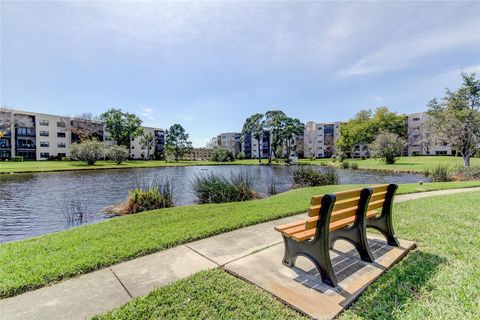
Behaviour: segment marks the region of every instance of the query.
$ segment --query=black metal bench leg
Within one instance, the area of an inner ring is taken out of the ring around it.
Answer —
[[[363,228],[359,225],[353,227],[347,228],[338,229],[330,232],[330,242],[332,247],[335,241],[339,239],[344,239],[351,243],[359,253],[361,260],[368,262],[374,262],[374,257],[370,250],[368,243],[366,232],[361,230]]]
[[[284,257],[282,261],[283,264],[289,267],[294,267],[297,257],[301,255],[312,261],[320,275],[323,282],[333,287],[337,286],[338,282],[333,269],[328,248],[328,240],[317,239],[310,242],[297,242],[290,238],[283,236],[284,239],[285,249]]]
[[[393,226],[393,217],[392,215],[393,199],[398,186],[394,184],[388,185],[388,187],[384,205],[380,215],[381,216],[367,219],[366,224],[367,227],[372,227],[376,229],[382,233],[385,237],[389,245],[394,246],[400,246],[398,239],[395,234]]]

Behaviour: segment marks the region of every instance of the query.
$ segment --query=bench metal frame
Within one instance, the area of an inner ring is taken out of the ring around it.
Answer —
[[[400,244],[394,230],[393,225],[393,219],[392,215],[393,201],[395,194],[399,186],[395,184],[390,184],[387,189],[387,192],[385,197],[385,201],[380,214],[378,217],[367,218],[366,223],[366,227],[370,227],[375,229],[381,232],[385,237],[389,245],[399,247]]]

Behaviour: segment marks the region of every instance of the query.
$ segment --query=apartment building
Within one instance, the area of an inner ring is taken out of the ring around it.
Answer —
[[[153,137],[153,143],[148,147],[144,146],[142,142],[143,137],[132,138],[130,144],[130,157],[133,159],[159,159],[162,154],[163,154],[164,150],[165,138],[165,134],[164,130],[156,128],[150,127],[143,127],[144,135],[149,135]]]
[[[10,126],[3,134],[0,138],[0,159],[8,159],[14,156],[21,156],[26,160],[47,160],[53,158],[60,158],[70,156],[70,146],[81,139],[72,131],[72,128],[80,128],[88,125],[93,136],[109,145],[114,144],[105,130],[104,123],[100,121],[80,120],[72,120],[62,116],[40,113],[16,110],[5,109],[0,112],[0,119],[6,119]],[[155,157],[163,152],[164,138],[164,133],[162,129],[144,127],[145,133],[150,133],[154,134],[155,140],[155,145],[152,151]],[[137,159],[146,158],[147,150],[142,150],[140,144],[140,138],[136,138],[131,144],[130,149],[131,158]]]
[[[216,147],[226,149],[230,151],[235,155],[237,155],[242,151],[241,134],[242,133],[235,132],[230,132],[226,133],[221,133],[221,134],[217,136],[217,140]]]
[[[264,130],[260,136],[259,142],[252,134],[245,134],[243,141],[241,145],[241,148],[245,155],[245,159],[259,159],[259,150],[260,152],[260,158],[264,159],[268,158],[269,154],[272,154],[272,136],[268,130]]]
[[[428,114],[425,112],[418,113],[408,114],[408,145],[407,147],[409,156],[416,155],[452,155],[452,150],[450,146],[446,143],[434,143],[428,133],[425,129],[425,124],[428,118]]]
[[[304,157],[328,158],[335,154],[336,151],[335,144],[340,135],[340,128],[341,122],[325,123],[319,123],[312,121],[306,123],[303,137],[304,153]]]
[[[208,148],[193,148],[190,152],[185,155],[185,159],[192,160],[209,160],[211,157],[214,149]]]

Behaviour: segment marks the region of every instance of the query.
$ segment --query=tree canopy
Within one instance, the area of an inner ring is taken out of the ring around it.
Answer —
[[[440,101],[436,98],[432,99],[428,104],[428,112],[429,118],[427,121],[428,127],[436,144],[446,142],[453,149],[462,155],[465,167],[470,167],[470,157],[474,155],[479,149],[480,143],[480,80],[476,78],[475,73],[470,74],[462,73],[463,83],[460,88],[455,91],[446,89],[445,95]]]
[[[124,112],[120,109],[111,108],[102,114],[101,118],[105,123],[106,130],[108,131],[113,140],[115,140],[118,145],[123,145],[129,147],[131,138],[139,137],[143,132],[143,128],[141,127],[142,121],[139,117],[134,114]]]
[[[166,136],[165,143],[165,147],[167,154],[172,154],[175,161],[177,161],[192,149],[192,142],[188,140],[190,135],[186,133],[184,128],[179,124],[174,124],[166,131],[165,136]]]
[[[350,153],[353,158],[355,149],[361,144],[366,146],[372,143],[380,132],[388,132],[396,134],[402,138],[407,138],[407,116],[398,114],[389,110],[387,107],[383,106],[376,109],[374,113],[370,110],[362,110],[357,113],[356,116],[340,126],[340,136],[336,144],[339,149],[346,153]]]

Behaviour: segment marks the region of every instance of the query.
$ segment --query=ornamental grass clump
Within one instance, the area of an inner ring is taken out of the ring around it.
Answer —
[[[255,177],[245,172],[241,172],[236,174],[232,174],[228,177],[218,174],[211,173],[207,174],[200,174],[195,176],[191,183],[198,202],[199,204],[212,203],[219,203],[245,201],[253,199],[258,197],[257,193],[254,191],[253,187],[255,183]]]
[[[467,181],[480,180],[480,166],[472,166],[468,167],[461,167],[457,169],[456,170],[454,174],[454,179],[460,181]]]
[[[440,163],[425,171],[425,175],[430,178],[432,182],[447,182],[452,180],[452,177],[450,173],[450,169],[449,165]]]
[[[338,169],[331,167],[318,168],[310,166],[302,166],[294,171],[293,176],[293,188],[298,188],[318,186],[329,185],[334,185],[338,184],[339,180]]]
[[[174,206],[173,185],[173,180],[165,179],[155,180],[150,183],[143,183],[142,186],[138,186],[129,191],[127,200],[123,203],[117,206],[111,207],[108,211],[117,214],[122,215],[138,213],[139,212],[172,207]]]

